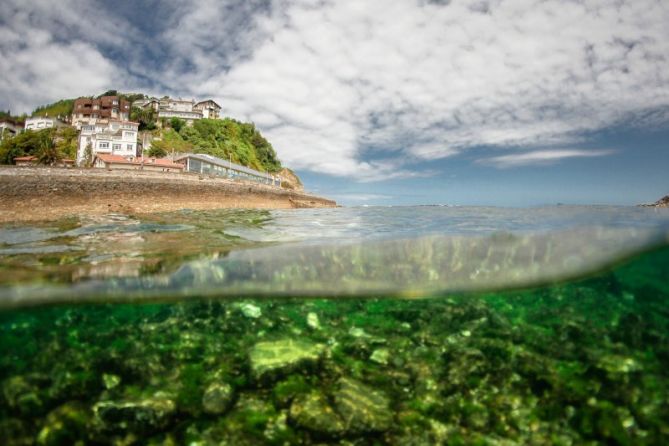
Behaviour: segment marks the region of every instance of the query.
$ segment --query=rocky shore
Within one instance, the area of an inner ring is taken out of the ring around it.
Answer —
[[[262,209],[335,207],[337,203],[328,199],[293,190],[289,190],[253,183],[192,174],[127,171],[109,171],[101,169],[68,169],[37,167],[0,167],[0,222],[47,220],[77,214],[103,214],[111,212],[133,213],[137,214],[189,209],[249,208]]]

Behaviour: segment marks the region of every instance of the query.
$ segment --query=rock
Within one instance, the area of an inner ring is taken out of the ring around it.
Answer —
[[[317,314],[313,312],[309,312],[307,316],[307,325],[311,328],[315,330],[321,329],[320,328],[320,324],[319,319]]]
[[[290,418],[295,424],[308,430],[331,436],[339,436],[345,432],[345,426],[342,418],[333,408],[328,402],[327,398],[318,391],[314,391],[306,395],[302,395],[296,398],[291,405],[289,414]]]
[[[163,428],[168,425],[171,417],[176,412],[176,405],[174,401],[163,394],[159,393],[147,400],[128,402],[102,401],[94,405],[93,410],[96,418],[101,424],[103,430],[120,431],[129,431],[143,433],[155,431]]]
[[[389,360],[390,355],[390,351],[388,349],[384,348],[380,348],[373,351],[370,357],[370,360],[379,364],[383,365],[387,365]]]
[[[203,411],[210,414],[221,414],[228,410],[234,398],[233,388],[228,383],[220,383],[216,382],[208,386],[204,393],[202,400]]]
[[[103,374],[103,383],[106,389],[111,389],[116,387],[120,384],[121,380],[121,379],[118,375],[108,374]]]
[[[292,170],[287,168],[283,168],[278,175],[281,180],[281,184],[282,188],[293,190],[300,192],[304,191],[304,186],[299,178]]]
[[[251,372],[254,379],[259,380],[266,378],[289,373],[303,367],[314,365],[318,362],[324,351],[324,346],[320,344],[314,344],[304,341],[298,341],[290,339],[285,339],[277,341],[257,343],[251,350],[250,355]]]
[[[241,311],[245,317],[250,318],[256,319],[262,316],[262,312],[260,308],[260,307],[254,305],[249,303],[245,303],[240,306]]]
[[[22,414],[35,414],[43,411],[45,404],[44,397],[40,391],[40,382],[33,377],[29,376],[22,376],[18,375],[10,378],[3,382],[2,389],[3,395],[8,406]]]
[[[375,390],[353,379],[341,378],[337,383],[337,389],[334,393],[334,398],[337,411],[342,415],[347,432],[359,434],[369,432],[380,432],[389,429],[393,421],[392,413],[389,406],[389,401],[383,392]]]
[[[90,415],[86,408],[78,403],[66,403],[49,413],[44,424],[37,437],[37,444],[41,446],[57,445],[74,444],[85,439],[86,432],[86,428]]]

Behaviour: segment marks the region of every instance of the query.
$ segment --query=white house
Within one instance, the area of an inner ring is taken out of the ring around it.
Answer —
[[[64,123],[57,119],[53,118],[37,116],[35,117],[27,118],[24,125],[24,130],[39,130],[56,127],[61,127],[65,125]]]
[[[2,119],[0,122],[0,142],[6,137],[12,137],[21,131],[21,126],[12,120],[6,119]]]
[[[138,123],[128,121],[108,120],[99,120],[94,124],[82,125],[79,140],[77,155],[77,164],[80,165],[87,157],[86,150],[90,143],[91,149],[91,161],[97,154],[103,154],[118,155],[126,157],[133,157],[137,155]]]
[[[152,109],[158,112],[158,118],[170,119],[175,117],[185,120],[188,125],[192,125],[193,121],[205,118],[212,119],[218,119],[221,108],[216,102],[210,99],[202,101],[196,103],[195,100],[174,99],[167,97],[159,99],[152,98],[137,100],[131,105],[144,109]]]

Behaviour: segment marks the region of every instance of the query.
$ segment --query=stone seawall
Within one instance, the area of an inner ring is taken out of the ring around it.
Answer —
[[[141,213],[161,212],[185,209],[252,208],[280,209],[291,208],[336,207],[335,201],[307,194],[249,182],[230,180],[194,174],[129,171],[109,171],[101,169],[67,169],[40,167],[0,167],[0,222],[54,219],[74,214],[101,214],[110,212]]]

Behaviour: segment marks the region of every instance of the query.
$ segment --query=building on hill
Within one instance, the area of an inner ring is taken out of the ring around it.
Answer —
[[[143,99],[133,102],[132,106],[140,108],[145,110],[152,109],[158,113],[158,119],[164,119],[178,118],[186,121],[187,125],[192,125],[193,122],[200,119],[219,119],[221,107],[214,101],[210,99],[198,102],[194,100],[185,100],[180,98],[176,99],[165,97],[160,99],[153,98],[147,99]]]
[[[71,123],[78,129],[83,125],[93,125],[99,120],[111,120],[128,121],[130,112],[130,103],[127,101],[116,96],[104,96],[98,99],[84,98],[80,98],[74,101]]]
[[[34,116],[36,117],[27,118],[24,125],[24,130],[40,130],[48,128],[56,128],[65,126],[66,124],[59,120],[54,118],[45,117],[39,116]]]
[[[184,167],[182,164],[176,163],[169,159],[163,158],[126,157],[118,155],[104,154],[100,153],[95,156],[93,165],[97,168],[104,168],[110,170],[138,170],[164,172],[181,172]]]
[[[228,160],[224,160],[214,156],[205,154],[186,154],[175,159],[175,162],[182,164],[187,172],[205,175],[217,176],[225,178],[251,181],[274,186],[281,186],[281,182],[280,178],[265,172],[261,172],[232,162]]]
[[[101,154],[118,155],[126,157],[133,157],[137,155],[138,123],[128,121],[114,120],[98,120],[93,124],[81,125],[81,131],[79,137],[76,163],[80,165],[88,159],[92,160],[96,155]],[[86,152],[90,144],[90,153]]]
[[[9,119],[5,118],[6,119],[0,119],[0,142],[6,137],[12,137],[21,132],[22,128],[21,124],[13,119]]]
[[[208,99],[210,100],[201,101],[197,103],[193,106],[193,109],[201,112],[203,118],[208,119],[218,119],[220,112],[221,108],[214,100]]]

